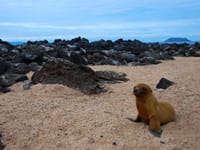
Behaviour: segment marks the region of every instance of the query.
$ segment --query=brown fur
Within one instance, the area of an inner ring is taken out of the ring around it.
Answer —
[[[176,115],[172,105],[167,102],[158,102],[156,98],[153,94],[151,88],[146,84],[142,83],[135,85],[133,92],[136,97],[136,104],[138,112],[138,115],[135,121],[136,122],[143,121],[149,125],[149,129],[156,132],[161,133],[162,129],[161,131],[160,125],[162,124],[165,124],[171,121],[174,121],[176,117]]]

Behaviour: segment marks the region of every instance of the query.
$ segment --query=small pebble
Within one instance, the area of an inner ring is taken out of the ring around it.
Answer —
[[[23,87],[24,90],[29,90],[31,87],[31,81],[30,80],[26,80],[25,82],[24,80]]]
[[[163,141],[160,141],[161,144],[167,144]]]

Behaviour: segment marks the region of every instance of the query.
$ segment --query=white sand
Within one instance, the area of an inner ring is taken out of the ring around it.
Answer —
[[[198,150],[200,147],[200,58],[178,58],[173,61],[165,61],[158,65],[140,66],[134,67],[126,66],[91,66],[96,70],[111,70],[126,73],[130,81],[122,83],[105,85],[109,90],[109,92],[91,96],[85,95],[77,90],[71,89],[62,85],[43,85],[39,84],[32,86],[31,90],[24,91],[20,82],[11,87],[15,91],[5,94],[0,94],[0,130],[3,134],[3,141],[6,146],[4,150],[97,150],[153,150],[182,150],[187,149]],[[171,103],[175,108],[177,115],[177,121],[169,123],[163,126],[162,138],[155,138],[148,130],[148,126],[142,123],[133,123],[126,119],[128,117],[135,118],[137,114],[134,97],[132,94],[133,85],[140,82],[148,83],[153,89],[154,93],[158,99],[163,99]],[[177,83],[166,90],[159,90],[154,87],[162,77],[164,77]]]

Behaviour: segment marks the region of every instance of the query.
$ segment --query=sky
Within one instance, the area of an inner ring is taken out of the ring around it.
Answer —
[[[46,40],[63,39],[71,39],[79,36],[84,37],[90,40],[97,40],[101,39],[110,40],[115,40],[120,38],[127,39],[137,39],[146,42],[150,42],[163,41],[170,37],[185,37],[194,41],[200,41],[200,0],[0,0],[0,39],[8,41]]]

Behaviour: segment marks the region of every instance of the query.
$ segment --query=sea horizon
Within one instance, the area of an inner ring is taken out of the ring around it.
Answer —
[[[168,39],[173,38],[180,38],[189,40],[189,41],[185,43],[187,43],[192,44],[196,42],[200,42],[200,40],[192,40],[188,38],[184,37],[169,37],[163,40],[143,40],[135,38],[122,38],[124,37],[120,38],[90,38],[79,36],[75,36],[77,37],[67,38],[62,38],[46,39],[39,39],[41,38],[36,39],[16,40],[5,40],[7,39],[0,38],[3,41],[5,41],[13,45],[19,45],[24,44],[30,41],[31,42],[44,41],[48,41],[49,43],[53,43],[54,41],[59,39],[60,40],[71,40],[77,38],[84,38],[88,40],[90,41],[88,42],[93,42],[97,41],[102,40],[108,41],[109,40],[113,42],[120,39],[127,40],[138,40],[144,43],[171,43],[169,42],[164,42]],[[184,43],[186,42],[173,42],[176,43]]]

